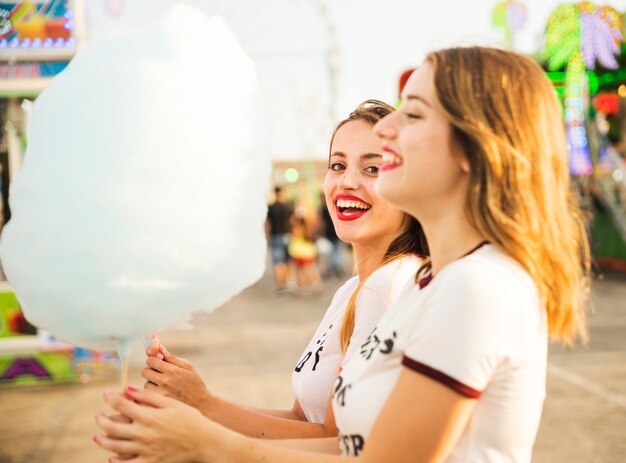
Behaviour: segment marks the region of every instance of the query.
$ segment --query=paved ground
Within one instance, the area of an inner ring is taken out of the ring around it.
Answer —
[[[339,281],[326,281],[323,294],[315,297],[274,299],[267,277],[214,313],[197,315],[192,330],[171,330],[161,335],[161,340],[174,353],[191,360],[200,371],[213,391],[234,400],[265,407],[287,407],[291,406],[290,373],[306,342],[313,332]],[[594,286],[595,313],[590,316],[591,341],[588,347],[569,350],[556,347],[551,348],[547,398],[533,459],[534,463],[626,463],[626,275],[608,275]],[[107,461],[107,454],[99,450],[89,439],[97,431],[91,416],[102,407],[101,391],[119,386],[112,378],[96,378],[90,383],[34,388],[0,389],[0,463],[87,463]],[[138,373],[144,360],[138,347],[131,360],[131,383],[138,386],[142,383]]]

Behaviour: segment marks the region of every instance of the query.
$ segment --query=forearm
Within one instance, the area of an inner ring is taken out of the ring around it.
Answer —
[[[337,435],[335,430],[328,430],[324,424],[314,423],[303,420],[294,410],[275,410],[255,409],[239,405],[217,397],[213,396],[204,402],[200,410],[203,414],[212,420],[232,430],[250,437],[269,439],[287,439],[332,437]]]
[[[327,437],[323,438],[297,439],[283,439],[269,440],[263,441],[270,445],[285,448],[296,449],[304,451],[310,451],[320,453],[335,455],[339,455],[340,453],[339,442],[337,437]]]
[[[292,410],[276,409],[268,409],[252,407],[242,406],[244,409],[264,415],[272,417],[305,422],[307,421],[304,418],[300,416]]]
[[[193,403],[191,405],[198,409],[201,413],[215,421],[220,422],[228,416],[235,420],[241,419],[252,413],[289,420],[294,420],[305,421],[304,417],[299,415],[294,410],[278,409],[266,409],[253,407],[236,403],[206,392]]]
[[[206,462],[237,463],[292,463],[296,461],[300,463],[331,463],[350,462],[355,460],[339,455],[337,439],[322,439],[275,441],[265,441],[254,439],[230,432],[228,436],[222,435],[218,446],[203,446],[201,450],[201,461]],[[210,441],[214,434],[207,437]]]

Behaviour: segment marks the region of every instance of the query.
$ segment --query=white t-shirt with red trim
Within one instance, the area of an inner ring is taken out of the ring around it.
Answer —
[[[547,324],[536,286],[526,271],[516,262],[494,246],[487,244],[470,254],[447,265],[426,285],[409,284],[361,347],[359,354],[346,363],[335,385],[333,408],[340,435],[341,450],[346,455],[358,455],[367,443],[370,432],[383,406],[393,389],[402,368],[409,368],[440,382],[465,396],[478,399],[471,418],[445,463],[513,463],[530,462],[532,448],[539,423],[544,398],[547,349]],[[390,429],[389,432],[410,433],[411,429]],[[421,400],[417,393],[414,401]]]
[[[358,275],[350,279],[337,290],[329,307],[315,334],[300,357],[292,376],[292,390],[309,422],[324,423],[329,398],[343,360],[340,344],[340,334],[344,311],[359,282]],[[392,261],[373,272],[363,285],[356,301],[355,326],[345,357],[345,362],[355,355],[378,321],[399,294],[409,280],[413,281],[422,261],[415,256],[407,256]]]

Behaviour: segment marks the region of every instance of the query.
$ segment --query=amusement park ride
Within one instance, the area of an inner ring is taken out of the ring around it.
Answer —
[[[547,24],[545,46],[541,54],[542,62],[562,101],[569,152],[570,171],[579,189],[582,204],[592,215],[591,231],[592,251],[596,262],[603,267],[626,270],[626,181],[624,160],[626,155],[626,46],[624,39],[624,16],[609,6],[597,6],[589,2],[560,5],[550,17]]]

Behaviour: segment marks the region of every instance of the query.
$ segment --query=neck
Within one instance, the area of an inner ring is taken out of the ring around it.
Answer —
[[[446,214],[437,218],[421,221],[427,240],[431,257],[431,266],[432,274],[435,275],[444,267],[448,264],[461,257],[485,240],[485,237],[472,225],[468,221],[464,213],[458,214]]]
[[[376,269],[380,267],[388,247],[392,240],[380,240],[376,245],[362,243],[353,243],[353,248],[356,264],[356,272],[361,282],[365,281]],[[384,241],[384,245],[379,244]]]

